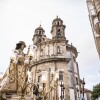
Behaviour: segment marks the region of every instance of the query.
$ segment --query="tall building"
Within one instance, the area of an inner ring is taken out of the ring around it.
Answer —
[[[89,14],[89,18],[91,25],[92,29],[95,42],[96,48],[97,48],[97,52],[98,52],[100,58],[100,0],[87,0],[87,5]]]
[[[77,49],[71,44],[68,44],[68,41],[65,36],[65,30],[66,26],[63,24],[63,20],[61,20],[57,15],[57,18],[54,19],[52,23],[51,32],[52,38],[50,39],[46,37],[45,31],[42,27],[41,25],[37,28],[36,28],[32,39],[33,43],[37,48],[34,51],[32,57],[33,57],[29,67],[30,69],[30,76],[28,82],[27,79],[25,84],[27,84],[34,83],[39,85],[39,89],[40,87],[44,87],[42,80],[42,79],[45,74],[45,81],[46,79],[44,92],[47,93],[48,93],[45,100],[80,100],[81,98],[81,92],[82,94],[81,87],[80,78],[78,64],[76,60],[76,59],[78,55]],[[19,73],[18,70],[19,67],[16,68],[16,64],[11,63],[9,68],[8,68],[1,81],[0,88],[1,93],[4,94],[4,98],[5,96],[7,100],[13,100],[11,99],[15,96],[17,97],[16,93],[20,88],[18,84],[20,84],[17,82],[19,82],[24,84],[22,80],[20,81],[19,77],[23,76],[23,72],[25,71]],[[37,97],[33,95],[33,93],[31,90],[28,94],[24,94],[30,96],[28,97],[33,99],[25,99],[28,100],[36,100]],[[29,89],[33,89],[27,87],[27,92]],[[9,77],[7,76],[11,73],[12,73]],[[26,67],[25,65],[24,69]],[[50,92],[47,91],[51,90],[50,91]],[[25,72],[26,74],[26,69]],[[19,99],[14,99],[17,100]],[[91,99],[86,99],[89,100]],[[52,90],[51,88],[52,86]]]

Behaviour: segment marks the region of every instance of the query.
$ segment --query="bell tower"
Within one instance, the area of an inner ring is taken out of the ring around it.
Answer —
[[[63,22],[59,17],[58,19],[58,15],[57,18],[53,20],[52,24],[51,35],[52,33],[52,38],[53,40],[60,39],[65,40],[66,39],[65,34],[65,30],[66,26],[64,24],[63,26]]]
[[[33,44],[36,45],[39,43],[42,43],[40,42],[45,41],[46,35],[44,33],[46,32],[44,30],[41,26],[41,25],[37,28],[36,28],[34,33],[35,33],[32,40],[33,40]]]

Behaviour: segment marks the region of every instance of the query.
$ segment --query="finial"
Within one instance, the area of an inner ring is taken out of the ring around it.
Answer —
[[[41,26],[41,19],[40,21],[40,28]]]

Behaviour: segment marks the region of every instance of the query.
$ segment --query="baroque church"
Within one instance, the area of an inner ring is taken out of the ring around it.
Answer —
[[[47,70],[48,68],[55,69],[59,69],[59,75],[62,75],[63,78],[60,80],[59,78],[59,83],[63,80],[65,87],[65,98],[67,98],[67,100],[71,100],[69,99],[72,98],[72,100],[79,98],[79,78],[80,80],[79,75],[78,62],[77,64],[76,59],[78,54],[77,51],[75,47],[69,44],[68,45],[68,41],[65,36],[65,30],[66,26],[64,25],[62,20],[61,19],[57,17],[57,18],[53,20],[52,25],[51,31],[52,39],[48,39],[44,33],[45,32],[43,28],[41,26],[37,28],[36,27],[35,33],[33,37],[33,42],[37,47],[37,51],[35,53],[34,62],[31,69],[32,72],[34,77],[33,78],[34,81],[37,81],[39,76],[38,77],[38,73],[35,78],[35,75],[36,71],[40,70],[41,73],[41,70]],[[55,97],[55,94],[53,94],[51,99],[49,100],[56,100],[52,98]],[[60,94],[59,92],[58,98],[60,98]],[[49,83],[49,79],[47,84],[48,85]],[[62,70],[63,70],[63,74],[62,74]]]
[[[54,19],[52,23],[51,31],[52,39],[47,38],[45,34],[45,30],[43,29],[41,25],[37,28],[36,28],[32,39],[33,43],[36,47],[36,48],[33,52],[32,58],[31,60],[29,74],[30,72],[29,79],[30,80],[24,80],[25,84],[23,85],[30,84],[28,85],[30,86],[25,88],[24,97],[25,95],[27,99],[23,98],[25,99],[15,99],[15,97],[17,98],[17,92],[19,88],[18,84],[19,78],[17,78],[13,77],[13,79],[9,79],[8,77],[10,72],[10,70],[14,70],[11,72],[15,74],[12,75],[18,75],[15,77],[19,77],[20,76],[17,71],[17,73],[14,72],[16,72],[16,68],[13,69],[14,64],[9,67],[2,78],[0,82],[0,96],[4,97],[2,98],[7,98],[4,100],[80,100],[81,98],[81,91],[80,78],[78,64],[76,60],[76,59],[78,55],[77,49],[71,44],[68,44],[68,41],[65,36],[65,30],[66,26],[64,24],[62,19],[61,19],[57,16],[58,17]],[[32,84],[30,83],[34,83],[40,85],[38,86],[43,88],[43,92],[44,94],[38,94],[44,96],[45,94],[46,92],[46,98],[42,98],[38,99],[34,92],[32,92],[33,88],[31,88]],[[46,82],[43,82],[46,84],[41,84],[43,83],[42,80],[44,74],[46,76],[44,77]],[[23,69],[21,73],[25,73],[28,71]],[[31,89],[28,93],[25,92]],[[91,100],[89,99],[84,99],[87,100]],[[57,74],[57,75],[55,74],[56,72]],[[22,84],[23,82],[23,81],[21,82]]]

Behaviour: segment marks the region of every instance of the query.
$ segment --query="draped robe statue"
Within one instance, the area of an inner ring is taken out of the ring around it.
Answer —
[[[16,63],[16,71],[17,77],[16,75],[17,85],[17,93],[18,95],[22,95],[25,94],[25,88],[27,81],[26,67],[24,63],[25,59],[25,53],[24,55],[23,51],[26,46],[24,42],[22,41],[20,41],[20,42],[16,44],[16,49],[15,47],[14,53],[16,57],[17,62]]]

